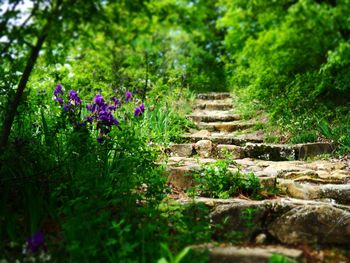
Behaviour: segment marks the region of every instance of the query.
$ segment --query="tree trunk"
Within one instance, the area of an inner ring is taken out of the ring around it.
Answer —
[[[0,150],[2,150],[7,144],[15,116],[17,112],[18,107],[25,88],[29,79],[31,73],[38,57],[39,57],[39,53],[47,36],[49,24],[45,25],[35,45],[31,50],[31,52],[26,64],[26,66],[23,73],[19,83],[17,87],[16,93],[11,103],[11,99],[9,99],[9,104],[8,111],[6,114],[5,120],[3,125],[3,129],[1,134],[0,145]]]

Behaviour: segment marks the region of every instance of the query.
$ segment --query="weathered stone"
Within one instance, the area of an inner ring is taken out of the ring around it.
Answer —
[[[196,166],[215,162],[216,161],[215,159],[207,158],[195,158],[177,157],[170,157],[168,160],[167,164],[170,166],[182,167],[183,166]]]
[[[215,159],[205,158],[196,158],[174,157],[170,157],[167,164],[168,168],[167,174],[169,182],[174,181],[174,185],[178,185],[181,188],[186,189],[191,186],[193,186],[192,181],[189,181],[187,177],[184,184],[182,179],[178,177],[184,176],[188,176],[197,171],[205,164],[212,163],[216,161]],[[256,174],[262,186],[267,187],[275,187],[276,183],[276,176],[266,175],[262,175]],[[242,173],[250,173],[250,171],[245,171],[234,165],[230,165],[228,169],[233,173],[240,171]]]
[[[201,93],[197,95],[198,100],[199,99],[206,100],[217,100],[230,98],[230,93],[228,92],[210,92],[206,93]]]
[[[290,179],[297,179],[301,177],[309,176],[311,178],[318,178],[318,175],[316,171],[312,170],[309,170],[295,171],[296,170],[288,172],[282,173],[280,173],[279,178]]]
[[[293,147],[287,145],[279,144],[253,144],[249,143],[245,146],[244,150],[245,154],[246,157],[255,158],[266,160],[270,160],[277,161],[282,160],[295,159],[295,152],[293,148]]]
[[[196,122],[222,122],[235,121],[240,120],[240,115],[230,113],[230,111],[226,112],[227,111],[198,111],[188,115],[189,116],[187,117]]]
[[[245,263],[259,262],[260,263],[268,263],[270,258],[274,254],[278,254],[283,255],[292,259],[298,259],[302,256],[303,252],[301,250],[288,248],[280,246],[269,246],[249,247],[227,246],[222,246],[216,247],[209,248],[210,257],[209,262],[212,263],[230,263],[234,262]]]
[[[232,102],[230,99],[226,99],[224,100],[214,100],[210,101],[206,100],[197,100],[197,102],[195,106],[195,108],[205,110],[231,110],[232,108]]]
[[[193,144],[174,144],[170,146],[170,150],[172,155],[174,156],[185,157],[191,157],[194,149]]]
[[[197,127],[200,129],[205,129],[214,132],[214,131],[227,132],[231,132],[239,130],[246,129],[252,127],[257,123],[253,122],[245,122],[237,121],[233,121],[231,122],[201,122],[197,124]]]
[[[349,211],[345,211],[328,204],[318,204],[320,205],[304,206],[294,208],[280,216],[273,222],[268,227],[270,234],[279,239],[282,243],[289,244],[350,244],[350,215]]]
[[[264,217],[268,212],[268,207],[264,204],[257,202],[243,202],[239,203],[234,203],[226,205],[221,205],[216,207],[211,214],[211,219],[213,223],[221,225],[221,229],[216,230],[214,237],[217,240],[223,240],[235,242],[245,242],[250,241],[253,237],[254,233],[259,232],[263,232]]]
[[[242,147],[234,145],[217,145],[216,148],[216,153],[218,157],[222,158],[226,158],[227,156],[227,155],[234,159],[239,159],[244,158],[244,153]]]
[[[211,136],[211,132],[210,132],[207,130],[201,130],[197,132],[192,134],[192,136],[197,137],[207,137]]]
[[[329,143],[317,142],[316,143],[312,143],[302,144],[296,145],[295,147],[298,151],[298,157],[301,159],[305,159],[309,157],[314,157],[318,155],[325,154],[329,154],[333,152],[334,151],[334,147]]]
[[[278,187],[281,192],[281,193],[293,198],[303,199],[305,200],[316,199],[320,198],[319,192],[319,187],[310,185],[302,184],[297,183],[292,180],[284,180],[282,181],[278,181]]]
[[[209,135],[207,136],[203,136],[204,132],[201,134],[196,133],[194,134],[188,134],[181,136],[184,140],[192,142],[196,142],[200,140],[210,140],[214,143],[219,144],[244,145],[247,141],[246,140],[237,138],[237,137],[231,135],[220,133],[212,133],[208,131],[207,131]]]
[[[166,175],[169,183],[170,183],[177,188],[185,190],[193,186],[193,181],[192,176],[189,175],[197,168],[194,166],[174,167],[169,166],[166,171]],[[196,169],[199,169],[199,165],[198,168]]]
[[[194,147],[196,151],[196,152],[199,156],[203,158],[207,158],[211,156],[212,148],[213,146],[211,141],[209,140],[201,140],[197,142]]]
[[[329,198],[334,200],[338,203],[346,205],[350,205],[350,186],[349,184],[345,185],[333,185],[329,184],[331,185],[324,185],[320,186],[319,193],[319,197],[322,198]]]
[[[259,131],[255,132],[252,132],[235,135],[237,136],[237,138],[245,140],[248,142],[261,143],[263,142],[265,137],[263,132]]]

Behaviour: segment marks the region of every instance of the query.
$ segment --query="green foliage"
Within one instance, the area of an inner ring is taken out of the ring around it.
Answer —
[[[177,142],[181,140],[181,135],[186,132],[190,128],[194,126],[185,116],[191,109],[187,101],[190,95],[178,89],[174,89],[171,93],[171,95],[167,94],[162,94],[162,96],[157,95],[154,99],[149,101],[146,105],[150,105],[149,110],[145,112],[142,122],[142,135],[145,139],[158,144],[167,145],[171,142]],[[177,101],[173,100],[177,97]]]
[[[219,160],[214,163],[204,165],[201,171],[192,175],[196,184],[193,190],[197,194],[204,196],[212,197],[227,198],[240,194],[248,195],[254,197],[256,197],[261,189],[261,186],[258,178],[252,173],[244,174],[239,171],[233,171],[229,169],[229,165],[227,161],[223,160]]]
[[[269,263],[295,263],[296,261],[289,258],[283,255],[275,254],[273,254],[269,259]]]
[[[168,257],[164,257],[158,260],[157,263],[178,263],[183,262],[184,257],[189,253],[190,249],[190,247],[187,247],[180,251],[177,255],[173,256],[171,252],[166,244],[161,244],[162,250],[168,255],[166,256]],[[169,259],[167,260],[166,258],[167,258]]]
[[[246,102],[251,101],[250,105],[254,105],[256,100],[269,112],[274,124],[291,133],[291,142],[305,142],[317,140],[319,135],[317,124],[320,116],[331,126],[337,129],[343,129],[337,115],[333,113],[339,108],[348,107],[349,91],[348,53],[349,47],[349,25],[348,20],[344,18],[344,14],[349,11],[350,2],[346,0],[336,2],[304,0],[294,1],[287,0],[275,2],[259,1],[245,1],[239,0],[231,1],[221,0],[218,5],[222,8],[222,17],[217,20],[217,26],[226,31],[224,44],[226,52],[224,60],[229,83],[239,94],[243,93],[247,96]],[[326,138],[335,139],[339,144],[343,144],[341,136],[331,137],[321,132]],[[305,119],[309,119],[310,123],[296,124]],[[297,126],[303,133],[292,127]]]

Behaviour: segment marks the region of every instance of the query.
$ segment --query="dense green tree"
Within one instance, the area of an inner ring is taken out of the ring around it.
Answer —
[[[7,9],[2,11],[3,15],[0,21],[2,36],[4,40],[1,44],[1,66],[3,78],[0,84],[0,89],[2,93],[1,107],[5,113],[1,116],[4,118],[2,128],[0,143],[0,148],[3,148],[7,143],[16,113],[30,76],[38,58],[40,53],[45,52],[47,57],[54,55],[67,48],[70,39],[80,33],[86,22],[91,21],[99,12],[102,7],[100,1],[84,1],[54,0],[50,1],[44,0],[36,0],[34,1],[27,1],[29,14],[25,14],[18,9],[19,1],[9,1]],[[2,101],[4,96],[8,98],[7,102]],[[24,18],[24,22],[18,21]]]

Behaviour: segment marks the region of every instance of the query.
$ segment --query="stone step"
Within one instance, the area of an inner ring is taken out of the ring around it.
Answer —
[[[232,114],[231,111],[211,111],[203,110],[205,111],[200,110],[202,111],[196,111],[189,115],[188,114],[188,118],[195,122],[226,122],[240,120],[241,118],[239,114]]]
[[[197,95],[197,98],[203,100],[217,100],[230,98],[230,93],[228,92],[209,92],[207,93],[201,93]]]
[[[330,143],[324,142],[317,142],[313,143],[308,143],[291,145],[285,144],[277,144],[251,143],[247,143],[244,149],[245,157],[255,158],[259,159],[270,160],[296,160],[310,158],[325,154],[330,154],[334,151],[334,147]]]
[[[273,255],[281,255],[288,258],[290,261],[287,262],[297,262],[297,260],[301,259],[303,255],[303,251],[298,249],[285,247],[280,245],[251,246],[234,246],[230,244],[220,244],[220,246],[213,244],[206,244],[202,245],[194,246],[191,248],[196,251],[209,251],[209,263],[232,263],[230,262],[248,263],[256,262],[263,263],[268,263],[270,259]]]
[[[230,132],[247,129],[252,127],[258,123],[251,121],[247,122],[245,121],[232,121],[230,122],[201,122],[197,124],[197,128],[201,130],[207,130],[211,132],[219,131],[220,132]]]
[[[198,198],[194,201],[203,203],[211,209],[209,219],[213,226],[221,226],[216,228],[213,238],[222,242],[228,241],[245,243],[253,240],[257,240],[259,236],[264,235],[271,237],[276,242],[288,245],[314,244],[329,245],[350,245],[350,207],[322,201],[301,200],[290,198],[281,198],[270,200],[255,201],[242,199],[226,199]],[[178,201],[183,203],[188,202],[193,202],[193,200],[179,199]]]
[[[195,105],[195,109],[207,110],[211,110],[222,111],[232,110],[233,107],[232,102],[230,99],[226,99],[222,100],[211,100],[213,101],[205,100],[197,100]]]
[[[171,157],[168,161],[166,170],[165,175],[167,176],[168,182],[178,189],[186,190],[194,186],[194,183],[192,175],[194,173],[200,171],[203,165],[216,162],[216,159],[208,158],[198,158],[200,159],[193,158],[175,157]],[[261,184],[266,187],[272,187],[276,185],[276,174],[263,174],[263,173],[258,176],[258,178]],[[234,165],[230,165],[228,169],[233,172],[237,172],[238,171],[244,174],[247,173],[251,173],[252,171],[243,167]]]
[[[243,157],[260,159],[265,160],[277,161],[286,160],[296,160],[299,158],[298,149],[299,146],[290,145],[282,144],[275,144],[253,143],[248,143],[244,146],[243,153]]]
[[[279,190],[280,194],[295,198],[309,200],[320,200],[326,199],[331,202],[342,204],[350,205],[350,169],[344,163],[320,160],[311,162],[295,161],[285,161],[279,162],[255,160],[247,159],[236,160],[228,168],[233,172],[239,171],[242,173],[254,173],[259,179],[262,185],[266,187],[275,187]],[[185,190],[195,185],[191,174],[200,171],[203,164],[213,163],[217,160],[209,158],[194,158],[172,157],[169,160],[167,170],[168,181],[176,187]]]
[[[327,184],[323,185],[306,183],[301,183],[297,181],[289,180],[277,179],[278,187],[280,189],[280,193],[286,195],[290,197],[295,198],[306,200],[327,200],[334,203],[346,205],[350,205],[350,184]],[[350,181],[350,176],[345,180]]]
[[[244,146],[242,141],[238,141],[239,145],[225,144],[215,144],[210,140],[200,140],[195,143],[179,144],[175,144],[171,145],[169,151],[172,156],[189,157],[196,155],[205,158],[213,157],[216,158],[225,158],[229,157],[234,159],[251,158],[275,161],[294,160],[303,159],[307,157],[314,157],[320,154],[326,153],[330,153],[331,147],[329,144],[323,143],[313,143],[292,145],[280,144],[260,144],[246,143]]]
[[[221,133],[210,133],[208,130],[207,133],[199,132],[195,134],[184,134],[182,137],[183,141],[196,143],[195,142],[202,140],[209,140],[216,144],[237,145],[244,145],[248,142],[257,143],[261,143],[263,139],[248,138],[240,137],[233,135]]]

